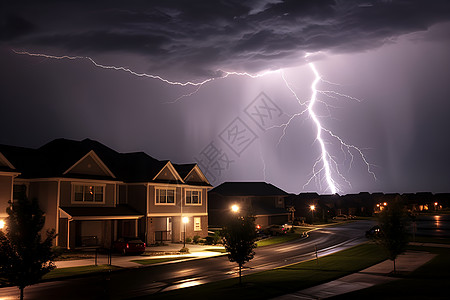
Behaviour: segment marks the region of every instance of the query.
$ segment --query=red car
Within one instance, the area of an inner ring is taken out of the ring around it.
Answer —
[[[140,254],[144,253],[146,245],[144,242],[137,237],[123,237],[114,242],[113,247],[113,249],[123,254]]]

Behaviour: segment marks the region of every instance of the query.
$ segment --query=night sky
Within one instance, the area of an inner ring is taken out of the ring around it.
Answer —
[[[307,109],[312,96],[311,86],[315,78],[309,63],[316,67],[322,79],[317,85],[319,92],[313,109],[325,130],[322,135],[331,163],[331,174],[340,194],[364,192],[450,192],[450,102],[450,1],[367,0],[333,1],[324,0],[290,1],[73,1],[3,1],[0,5],[0,143],[36,148],[56,138],[94,139],[120,152],[144,151],[157,159],[168,159],[175,163],[198,163],[213,185],[226,181],[267,181],[291,193],[308,192],[331,193],[320,159],[320,144],[316,138],[317,128]],[[173,83],[199,83],[207,80],[203,85],[178,85]],[[47,55],[52,57],[26,55],[22,52]],[[252,76],[233,74],[229,72],[246,72]],[[164,81],[143,74],[160,76]]]

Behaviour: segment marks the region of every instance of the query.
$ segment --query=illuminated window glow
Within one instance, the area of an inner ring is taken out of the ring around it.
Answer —
[[[201,218],[199,217],[194,217],[194,231],[199,231],[203,230],[201,228]]]
[[[103,203],[104,201],[104,186],[96,185],[86,185],[74,184],[73,187],[73,202],[94,203]]]

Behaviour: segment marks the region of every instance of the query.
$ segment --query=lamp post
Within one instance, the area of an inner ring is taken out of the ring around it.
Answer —
[[[313,214],[315,209],[315,205],[310,205],[310,208],[312,216],[311,224],[313,224],[313,222],[314,214]]]
[[[185,248],[186,238],[186,224],[187,224],[189,220],[188,217],[184,217],[183,216],[182,221],[184,224],[184,235],[183,244],[183,248]]]
[[[235,204],[231,206],[231,209],[233,213],[238,213],[240,209],[241,208],[237,205]]]

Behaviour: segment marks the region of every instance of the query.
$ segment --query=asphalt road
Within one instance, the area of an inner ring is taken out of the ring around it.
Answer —
[[[205,259],[177,262],[161,265],[120,271],[102,275],[42,283],[25,288],[25,299],[128,299],[180,288],[192,286],[237,276],[238,270],[236,264],[229,262],[226,256],[222,256]],[[264,247],[256,249],[256,257],[244,266],[243,275],[315,258],[317,253],[318,257],[347,248],[365,241],[364,233],[375,223],[371,221],[358,221],[337,227],[325,228],[311,232],[308,238],[282,244]],[[0,293],[0,300],[18,299],[18,288],[1,288]]]

